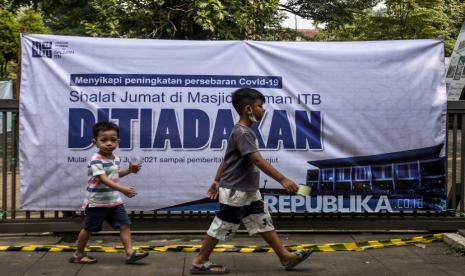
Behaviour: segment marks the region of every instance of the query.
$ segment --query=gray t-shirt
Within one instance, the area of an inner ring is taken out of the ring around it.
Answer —
[[[236,124],[233,129],[229,138],[224,159],[224,169],[220,181],[220,187],[249,192],[256,192],[259,188],[259,180],[260,172],[258,168],[249,158],[249,154],[255,152],[259,151],[257,143],[257,139],[255,134],[251,128],[238,124]]]

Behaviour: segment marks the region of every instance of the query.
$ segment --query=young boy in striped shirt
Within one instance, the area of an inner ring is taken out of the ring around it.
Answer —
[[[77,249],[70,261],[71,263],[88,264],[92,264],[97,262],[96,258],[87,255],[84,251],[85,247],[92,232],[97,232],[101,230],[103,222],[106,221],[115,229],[119,229],[121,240],[124,246],[127,257],[126,264],[131,264],[149,255],[145,252],[134,251],[132,248],[130,226],[131,222],[125,208],[120,193],[122,193],[129,198],[133,197],[137,194],[133,187],[122,186],[119,182],[119,178],[127,175],[131,173],[136,173],[141,169],[141,164],[133,164],[127,169],[120,169],[120,158],[112,153],[117,147],[120,141],[119,136],[119,129],[117,125],[111,122],[99,122],[93,126],[93,144],[100,150],[94,154],[88,164],[88,182],[86,196],[82,206],[85,211],[85,219],[84,228],[80,231],[77,242]]]

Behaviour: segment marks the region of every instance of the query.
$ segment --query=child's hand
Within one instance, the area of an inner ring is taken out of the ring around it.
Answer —
[[[281,181],[281,184],[288,192],[292,193],[296,193],[298,190],[298,185],[293,181],[287,178],[285,178]]]
[[[123,186],[120,191],[122,193],[126,196],[126,197],[131,198],[137,195],[137,194],[133,187],[129,187]]]
[[[207,194],[210,199],[216,199],[218,198],[219,186],[219,182],[215,180],[211,185],[209,189],[208,190]]]
[[[142,167],[142,163],[129,163],[129,167],[128,169],[130,173],[138,173],[136,172],[140,171],[141,167]]]

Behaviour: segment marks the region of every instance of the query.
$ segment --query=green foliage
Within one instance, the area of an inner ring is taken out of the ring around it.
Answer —
[[[211,32],[211,33],[215,32],[216,27],[224,20],[227,14],[220,0],[211,0],[209,1],[195,1],[194,4],[195,13],[194,14],[194,22],[202,28],[202,30]]]
[[[19,39],[19,25],[17,21],[12,13],[6,10],[0,9],[0,57],[2,64],[15,57],[17,51],[17,47]]]
[[[284,10],[300,16],[307,19],[312,19],[317,24],[323,24],[327,28],[331,29],[337,26],[351,22],[356,15],[363,12],[367,9],[372,8],[378,4],[382,0],[347,0],[343,1],[339,0],[288,0],[285,4],[281,4],[280,7]]]
[[[287,34],[286,30],[280,27],[282,16],[278,9],[278,0],[268,0],[264,1],[252,0],[189,0],[185,1],[175,0],[168,1],[158,0],[91,0],[87,1],[79,0],[60,1],[20,0],[15,0],[10,2],[10,9],[19,9],[23,7],[32,7],[42,12],[45,16],[45,21],[55,34],[92,36],[119,37],[180,39],[279,39],[280,34]]]
[[[11,62],[16,60],[19,42],[19,25],[17,21],[12,13],[4,9],[0,9],[0,79],[7,79],[9,74],[8,73],[8,64]]]
[[[40,13],[30,10],[19,10],[14,13],[5,9],[0,8],[0,79],[16,79],[16,62],[18,58],[19,40],[19,34],[21,29],[23,29],[33,33],[49,33],[50,31],[43,23],[42,15]]]
[[[385,0],[385,8],[375,11],[372,9],[367,10],[362,14],[355,14],[351,22],[344,24],[327,28],[323,32],[328,39],[345,40],[372,40],[395,39],[416,39],[435,38],[444,40],[446,49],[446,55],[450,54],[459,31],[461,22],[465,19],[465,4],[457,0],[448,1],[440,0]]]
[[[51,32],[50,28],[46,27],[44,23],[43,17],[41,13],[31,10],[23,10],[18,12],[16,17],[20,27],[26,32],[31,33],[42,34],[46,34],[51,33]]]
[[[465,21],[465,2],[462,0],[446,0],[445,3],[446,9],[446,13],[449,18],[449,27],[446,34],[444,39],[446,51],[447,55],[449,56],[454,47],[455,43],[460,31],[462,23]]]

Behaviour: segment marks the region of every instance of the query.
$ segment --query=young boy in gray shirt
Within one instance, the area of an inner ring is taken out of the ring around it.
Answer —
[[[232,104],[240,116],[240,120],[234,127],[231,133],[224,158],[217,171],[214,181],[208,191],[208,196],[212,199],[219,198],[220,210],[216,215],[208,231],[198,255],[192,262],[191,274],[224,274],[229,272],[225,266],[215,264],[209,261],[209,257],[219,240],[226,241],[232,238],[242,222],[251,236],[259,232],[263,238],[274,250],[286,270],[290,270],[310,256],[312,250],[302,250],[291,253],[286,249],[276,233],[271,217],[262,200],[259,190],[259,180],[260,170],[279,182],[288,192],[295,193],[298,189],[296,183],[284,176],[263,158],[258,149],[256,135],[250,127],[262,119],[264,112],[263,106],[265,98],[259,91],[249,88],[242,88],[232,93]]]

